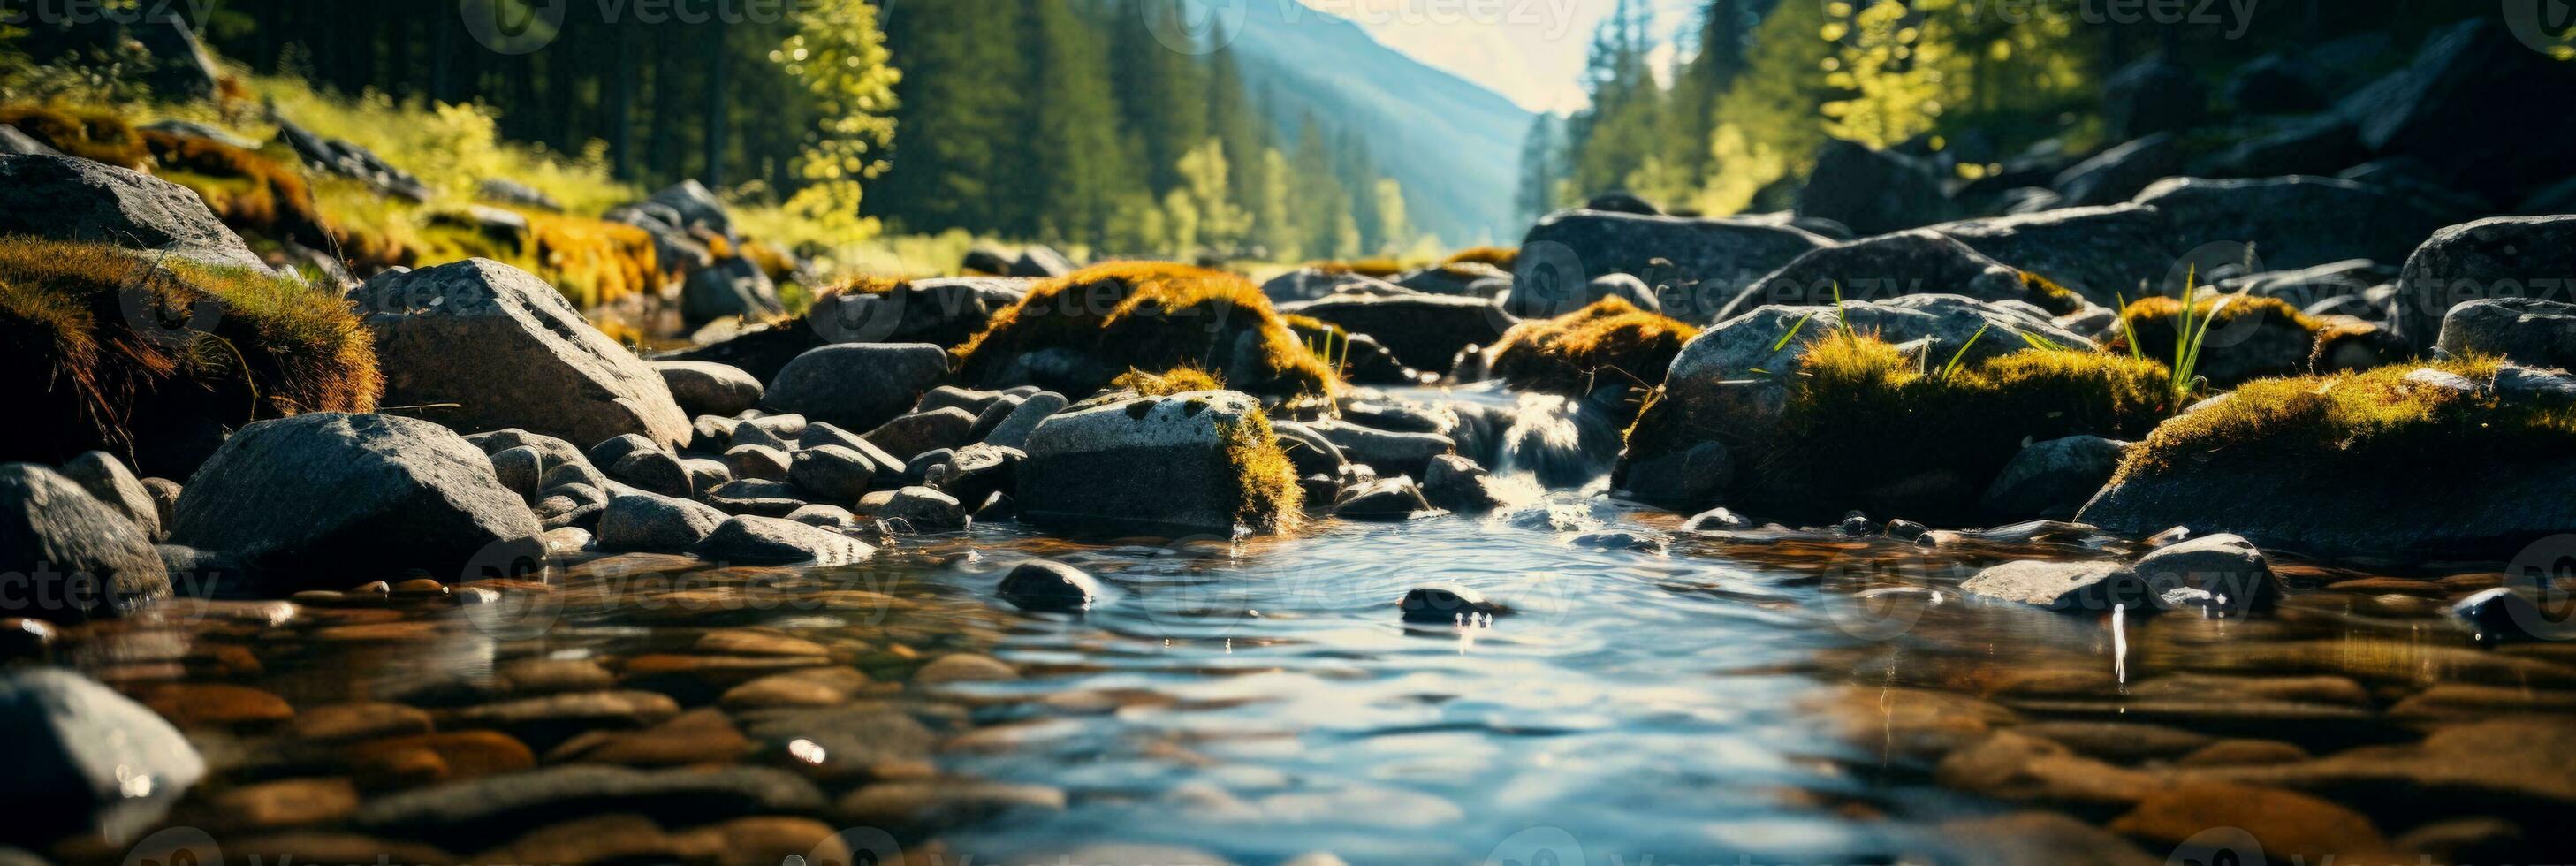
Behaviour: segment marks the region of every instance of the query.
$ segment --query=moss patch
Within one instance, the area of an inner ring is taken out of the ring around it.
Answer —
[[[160,169],[159,175],[198,193],[227,226],[252,237],[294,242],[320,251],[340,246],[344,238],[326,222],[304,177],[288,164],[257,152],[205,139],[144,130],[142,138]]]
[[[65,154],[130,169],[145,169],[151,157],[142,135],[126,121],[111,113],[90,110],[22,104],[0,107],[0,124],[14,126],[30,137]]]
[[[1623,298],[1606,298],[1574,313],[1552,319],[1522,322],[1503,335],[1495,350],[1492,373],[1514,389],[1583,397],[1601,386],[1624,384],[1644,389],[1656,388],[1683,347],[1701,331],[1676,319],[1641,310]]]
[[[986,330],[955,349],[960,379],[971,385],[1005,384],[999,380],[1024,376],[1066,394],[1087,394],[1108,386],[1128,370],[1169,370],[1189,365],[1225,372],[1234,389],[1267,397],[1329,397],[1339,386],[1338,376],[1308,349],[1255,285],[1233,274],[1170,264],[1120,263],[1098,266],[1036,285],[1020,303],[997,314]],[[1041,351],[1076,355],[1082,362],[1042,370],[1025,362]],[[1236,357],[1239,343],[1257,346],[1257,357],[1247,362]]]
[[[2418,367],[2409,366],[2330,376],[2266,380],[2247,384],[2215,405],[2174,418],[2154,432],[2124,465],[2117,479],[2188,469],[2205,472],[2212,461],[2269,463],[2284,460],[2326,477],[2351,472],[2381,474],[2412,471],[2469,456],[2482,462],[2508,462],[2517,457],[2543,459],[2576,453],[2576,409],[2550,409],[2504,404],[2487,391],[2468,393],[2414,385],[2404,378]],[[2426,365],[2482,384],[2491,383],[2503,361],[2495,358],[2473,358]]]
[[[1224,390],[1224,385],[1217,377],[1196,366],[1185,366],[1158,373],[1132,369],[1113,380],[1112,387],[1135,392],[1142,396],[1159,397],[1192,392]]]
[[[1261,533],[1293,532],[1303,520],[1303,493],[1292,464],[1265,415],[1256,410],[1240,422],[1220,423],[1216,426],[1230,462],[1239,470],[1233,477],[1236,486],[1228,493],[1237,504],[1237,523]]]
[[[2304,374],[2324,324],[2275,297],[2235,296],[2226,298],[2206,297],[2193,302],[2194,329],[2207,320],[2210,338],[2204,345],[2194,374],[2205,376],[2219,386],[2231,386],[2254,378]],[[2182,302],[2169,296],[2139,299],[2122,312],[2125,327],[2115,328],[2108,350],[2117,353],[2131,353],[2129,334],[2134,334],[2144,355],[2169,365],[2174,363],[2183,313]]]
[[[371,412],[383,389],[372,342],[352,310],[335,293],[264,274],[222,269],[99,245],[0,238],[0,344],[14,357],[0,377],[0,397],[26,414],[29,458],[55,462],[97,448],[133,459],[144,471],[184,477],[228,430],[256,420],[316,411]]]
[[[1306,264],[1304,268],[1335,275],[1355,275],[1383,279],[1394,278],[1407,270],[1403,262],[1392,258],[1373,258],[1348,261],[1319,261]]]
[[[1802,520],[1830,520],[1853,508],[1881,517],[1966,525],[1982,519],[1977,503],[1984,490],[2025,443],[2082,434],[2132,439],[2154,428],[2167,412],[2168,371],[2161,364],[2113,354],[2083,351],[2024,351],[1943,372],[1945,359],[1916,360],[1874,337],[1834,335],[1821,340],[1805,359],[1803,373],[1790,386],[1788,403],[1778,428],[1735,443],[1739,471],[1728,505],[1753,513]]]
[[[1509,272],[1516,266],[1518,249],[1487,246],[1466,249],[1452,255],[1443,261],[1443,265],[1476,264],[1488,265]]]

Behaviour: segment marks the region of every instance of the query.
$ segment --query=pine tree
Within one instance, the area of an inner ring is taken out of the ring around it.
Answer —
[[[1523,142],[1519,186],[1516,202],[1518,216],[1525,221],[1535,221],[1560,206],[1557,189],[1565,174],[1562,168],[1565,144],[1562,139],[1563,120],[1554,114],[1540,113],[1534,121]]]

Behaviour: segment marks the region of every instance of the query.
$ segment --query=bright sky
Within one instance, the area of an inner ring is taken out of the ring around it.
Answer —
[[[1382,43],[1426,63],[1485,86],[1529,109],[1566,112],[1587,104],[1580,82],[1593,30],[1615,5],[1611,0],[1302,0],[1307,6],[1357,22]],[[1690,18],[1694,0],[1652,0],[1649,5],[1657,11],[1659,33],[1667,33]]]

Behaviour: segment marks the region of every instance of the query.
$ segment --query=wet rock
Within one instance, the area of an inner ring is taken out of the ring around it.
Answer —
[[[1357,334],[1369,335],[1391,352],[1402,366],[1443,374],[1467,346],[1490,344],[1515,321],[1481,298],[1409,294],[1387,297],[1338,295],[1317,301],[1281,308],[1283,314],[1308,316]]]
[[[381,702],[367,702],[310,707],[300,712],[291,724],[290,733],[298,739],[315,742],[339,742],[429,733],[433,719],[424,711],[404,704]]]
[[[894,418],[863,436],[890,454],[909,456],[944,448],[953,449],[973,441],[969,435],[978,420],[976,415],[960,408],[945,408],[937,410],[917,412]]]
[[[1433,507],[1463,514],[1480,515],[1489,513],[1504,505],[1504,497],[1498,492],[1499,484],[1486,469],[1472,461],[1456,455],[1442,455],[1431,459],[1422,486],[1423,498]]]
[[[815,813],[824,808],[823,796],[812,784],[786,771],[756,767],[656,770],[573,765],[496,775],[380,797],[361,808],[353,823],[370,831],[475,844],[500,841],[575,813],[629,812],[676,823],[695,823],[747,815]]]
[[[876,552],[871,546],[835,532],[791,520],[752,516],[736,516],[718,525],[696,547],[696,554],[711,561],[746,564],[795,564],[838,565],[865,560]]]
[[[2071,519],[2113,477],[2131,444],[2094,436],[2077,436],[2032,443],[2012,459],[1987,490],[1981,503],[1987,510],[2007,519]]]
[[[1105,597],[1105,589],[1095,577],[1073,566],[1046,560],[1031,560],[1014,567],[1002,580],[997,590],[999,596],[1024,610],[1043,612],[1067,612],[1084,610]]]
[[[2576,636],[2576,622],[2570,622],[2563,615],[2551,613],[2524,591],[2511,587],[2498,587],[2476,593],[2455,603],[2447,609],[2451,617],[2469,627],[2478,640],[2488,644],[2539,641],[2554,641]]]
[[[428,422],[391,416],[322,413],[251,424],[235,434],[200,469],[177,504],[172,542],[239,556],[267,586],[284,590],[341,586],[353,575],[425,569],[436,575],[480,576],[481,570],[543,555],[537,520],[517,495],[499,483],[486,456],[454,433]]]
[[[534,275],[494,261],[476,259],[414,271],[382,274],[350,294],[377,340],[377,352],[386,377],[384,404],[441,408],[419,410],[423,416],[468,433],[516,427],[585,444],[629,433],[641,434],[669,449],[684,446],[691,437],[690,421],[653,368],[589,324],[557,289]]]
[[[1992,866],[2057,866],[2075,861],[2110,866],[2155,866],[2166,861],[2143,852],[2122,837],[2061,813],[2033,811],[1986,818],[1952,820],[1939,825],[1940,834],[1958,853],[1958,862],[1975,862]]]
[[[2252,245],[2265,266],[2277,269],[2298,269],[2353,259],[2396,262],[2448,221],[2445,216],[2415,201],[2373,186],[2329,178],[2297,176],[2249,180],[2165,179],[2144,190],[2134,201],[2158,208],[2172,233],[2168,248],[2189,251],[2215,243]]]
[[[2163,787],[2162,781],[2152,774],[2077,755],[2071,749],[2056,742],[2004,730],[1939,760],[1933,778],[1944,787],[2005,801],[2067,803],[2095,806],[2131,804]]]
[[[1019,464],[1016,498],[1023,519],[1036,523],[1112,523],[1228,531],[1240,523],[1263,531],[1294,523],[1298,516],[1285,510],[1287,488],[1295,483],[1293,471],[1271,437],[1259,435],[1268,427],[1254,398],[1234,392],[1194,392],[1159,398],[1130,398],[1072,410],[1050,417],[1029,437],[1028,458]],[[1246,460],[1266,452],[1276,463]]]
[[[2108,307],[2145,296],[2144,286],[2161,283],[2173,266],[2178,252],[2165,247],[2170,239],[2156,210],[2123,203],[2097,207],[2071,207],[2030,214],[1938,224],[1928,230],[1964,243],[1977,252],[2007,266],[2034,273],[2080,295],[2092,303]]]
[[[1409,477],[1398,476],[1376,480],[1346,491],[1334,505],[1335,516],[1355,520],[1404,520],[1436,513],[1416,484]]]
[[[1402,433],[1368,427],[1337,420],[1323,420],[1302,425],[1328,441],[1352,462],[1368,465],[1382,474],[1422,475],[1433,458],[1457,451],[1456,444],[1450,437],[1432,433]]]
[[[878,467],[866,457],[849,448],[835,444],[806,448],[796,453],[789,468],[788,478],[798,487],[819,497],[840,502],[853,502],[867,494],[879,473]]]
[[[761,405],[767,410],[802,414],[812,420],[848,429],[871,430],[909,410],[936,381],[948,372],[948,354],[929,344],[843,344],[820,347],[799,356],[785,367],[770,385]]]
[[[0,801],[13,817],[0,832],[0,841],[42,848],[59,836],[93,831],[118,844],[159,821],[174,800],[205,776],[206,763],[178,731],[151,711],[97,683],[67,671],[41,667],[20,667],[0,672],[0,737],[12,744],[12,771],[0,778]]]
[[[997,424],[984,438],[984,442],[1001,448],[1024,449],[1029,436],[1041,422],[1065,409],[1070,404],[1064,396],[1053,392],[1043,392],[1029,397]]]
[[[599,521],[596,543],[601,550],[611,552],[681,553],[695,549],[729,518],[724,512],[704,504],[678,498],[641,493],[618,495],[610,499]]]
[[[2141,558],[2132,569],[2160,594],[2178,587],[2196,589],[2213,595],[2229,612],[2270,611],[2286,593],[2262,553],[2248,540],[2232,534],[2215,534],[2163,547]]]
[[[112,506],[97,499],[71,479],[33,463],[0,466],[0,570],[21,579],[8,606],[10,614],[68,623],[115,617],[171,595],[170,573],[149,534]]]
[[[2215,738],[2205,734],[2166,726],[2118,722],[2064,721],[2060,722],[2035,722],[2014,727],[2015,733],[2058,743],[2086,756],[2127,764],[2174,758],[2208,746]]]
[[[348,778],[304,778],[264,782],[233,788],[213,797],[210,804],[227,826],[257,829],[309,826],[335,821],[355,812],[360,801],[355,785]]]
[[[1832,219],[1864,238],[1912,229],[1955,218],[1958,210],[1943,190],[1939,170],[1931,161],[1895,151],[1874,150],[1855,142],[1829,138],[1817,155],[1815,168],[1797,198],[1796,213],[1799,217]]]
[[[868,512],[870,517],[882,520],[901,520],[921,531],[962,528],[968,524],[967,513],[962,503],[956,498],[929,487],[912,486],[881,494],[885,501]],[[863,507],[869,503],[863,500]]]
[[[2136,572],[2119,563],[2103,562],[2066,563],[2026,561],[2009,563],[1985,569],[1961,586],[1961,590],[1973,596],[2031,605],[2062,613],[2098,615],[2123,607],[2132,614],[2152,613],[2158,609],[2155,592]]]
[[[652,364],[683,411],[692,417],[704,415],[731,416],[757,407],[764,393],[763,382],[739,368],[724,364],[700,361],[659,361]]]
[[[1568,297],[1597,278],[1611,274],[1632,274],[1659,288],[1666,314],[1692,322],[1705,321],[1738,290],[1805,253],[1830,245],[1832,241],[1800,229],[1746,220],[1680,218],[1578,210],[1551,213],[1529,231],[1515,265],[1513,295],[1546,298]],[[1398,347],[1388,344],[1409,365],[1435,370]],[[1475,343],[1488,344],[1502,332],[1498,327]],[[1429,361],[1445,365],[1456,349]]]
[[[1958,295],[1989,302],[2028,301],[2049,309],[2050,315],[2075,311],[2068,298],[2043,296],[2025,283],[2021,272],[1944,235],[1927,230],[1875,237],[1808,254],[1750,286],[1718,315],[1721,322],[1764,305],[1832,305],[1838,297],[1845,302],[1889,300],[1935,293]]]
[[[780,708],[744,711],[739,718],[744,731],[775,754],[794,760],[807,774],[826,780],[864,780],[923,775],[931,772],[930,755],[939,737],[920,721],[905,712],[879,704],[862,704],[824,709]]]
[[[213,266],[242,268],[266,274],[268,267],[235,233],[220,222],[197,194],[185,187],[133,171],[79,158],[40,156],[0,156],[0,234],[57,240],[101,243],[135,249],[160,251]]]
[[[2182,846],[2185,856],[2192,856],[2193,843],[2209,844],[2204,832],[2217,828],[2232,828],[2260,843],[2261,857],[2316,861],[2329,856],[2386,851],[2386,840],[2366,817],[2331,802],[2291,792],[2237,785],[2186,784],[2146,795],[2133,810],[2110,823],[2108,829],[2160,846]]]
[[[634,767],[661,767],[724,764],[744,757],[754,746],[720,709],[702,708],[680,714],[651,727],[636,731],[592,731],[579,734],[557,746],[546,755],[547,764],[579,763],[610,764]]]
[[[2177,759],[2174,763],[2183,767],[2227,767],[2289,764],[2303,762],[2312,758],[2308,751],[2290,743],[2267,740],[2231,739],[2212,742]]]
[[[738,711],[769,709],[837,707],[848,703],[859,693],[871,685],[870,678],[855,669],[844,668],[816,668],[761,677],[730,688],[719,698],[719,704],[729,710]]]
[[[913,681],[924,686],[962,682],[997,681],[1018,679],[1018,672],[1008,664],[984,655],[960,653],[940,657],[923,666],[914,674]]]
[[[1480,592],[1454,583],[1435,586],[1419,587],[1408,591],[1398,605],[1404,621],[1418,624],[1450,625],[1497,617],[1508,613],[1508,608],[1489,600]]]

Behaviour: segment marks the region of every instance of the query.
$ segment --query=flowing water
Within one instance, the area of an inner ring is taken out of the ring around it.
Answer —
[[[2077,617],[1964,601],[1954,587],[1981,566],[2019,558],[2096,559],[2130,551],[2105,538],[1921,545],[1819,532],[1679,533],[1678,517],[1563,491],[1496,515],[1371,524],[1327,522],[1290,539],[1064,539],[1005,525],[903,540],[863,567],[835,569],[712,568],[671,557],[619,556],[570,564],[549,589],[504,586],[500,605],[318,599],[290,619],[275,605],[177,603],[162,618],[66,637],[60,657],[182,719],[217,769],[165,822],[204,831],[234,851],[287,849],[280,832],[358,832],[469,858],[508,840],[517,828],[409,837],[340,807],[260,814],[225,798],[278,779],[353,778],[366,803],[478,773],[452,743],[429,770],[303,738],[317,707],[384,701],[425,707],[443,732],[492,727],[529,746],[539,767],[578,759],[672,767],[732,762],[789,769],[817,780],[827,795],[926,777],[934,789],[973,779],[1019,787],[946,809],[829,807],[811,815],[861,844],[984,862],[1098,844],[1175,846],[1253,864],[1327,852],[1350,862],[1785,863],[1996,862],[2024,839],[1974,819],[2041,806],[2098,825],[2126,809],[2090,795],[1935,778],[1935,763],[2011,724],[2089,742],[2103,773],[2159,771],[2218,739],[2261,740],[2313,755],[2416,740],[2459,714],[2411,697],[2484,684],[2490,706],[2576,684],[2576,657],[2553,647],[2481,651],[2437,615],[2444,601],[2496,583],[2495,566],[2459,565],[2353,585],[2384,570],[2276,560],[2295,597],[2279,613],[2248,619]],[[659,725],[671,710],[564,709],[477,716],[474,708],[583,689],[666,694],[679,709],[719,705],[750,745],[701,754],[589,748],[603,732]],[[891,707],[924,721],[937,742],[909,752],[878,728],[832,731],[831,715],[771,719],[726,692],[760,676],[819,666],[864,670],[874,682],[820,703]],[[1084,614],[1026,614],[993,597],[1002,573],[1031,556],[1071,562],[1101,577],[1114,595]],[[1511,608],[1487,624],[1407,625],[1396,604],[1410,587],[1463,584]],[[958,653],[999,658],[1012,677],[914,677],[927,661]],[[2439,813],[2354,801],[2391,836]],[[281,699],[304,719],[271,705],[208,684],[245,685]],[[530,664],[615,678],[532,677]],[[540,824],[588,817],[560,804]]]

